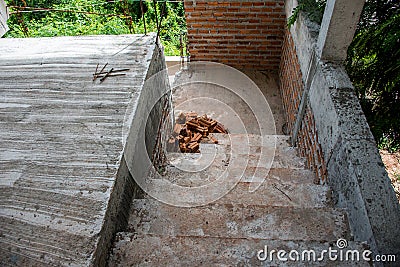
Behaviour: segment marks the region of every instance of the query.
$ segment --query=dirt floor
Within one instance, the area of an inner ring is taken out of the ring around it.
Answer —
[[[394,153],[389,153],[388,151],[384,150],[380,150],[380,153],[384,164],[391,180],[396,193],[396,195],[400,203],[400,152]]]

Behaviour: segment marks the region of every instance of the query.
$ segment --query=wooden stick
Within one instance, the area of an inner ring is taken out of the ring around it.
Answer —
[[[107,74],[106,72],[105,76],[100,79],[100,82],[102,82],[110,75],[113,70],[113,68],[111,68],[111,69]]]
[[[119,74],[109,74],[108,77],[112,77],[123,76],[127,75],[125,73],[121,73]],[[97,78],[101,78],[106,76],[105,75],[98,75]],[[107,76],[107,73],[106,74]]]
[[[108,64],[107,62],[100,71],[100,73],[102,73]]]

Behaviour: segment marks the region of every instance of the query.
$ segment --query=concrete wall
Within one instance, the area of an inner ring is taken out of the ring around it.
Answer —
[[[400,226],[400,207],[380,157],[374,140],[349,78],[343,66],[329,62],[317,60],[315,75],[312,80],[307,106],[310,114],[303,122],[307,122],[312,117],[315,124],[316,134],[312,141],[319,143],[323,153],[323,157],[328,173],[328,183],[332,187],[337,206],[348,209],[350,226],[355,239],[359,241],[367,241],[375,253],[400,255]],[[310,64],[311,54],[315,50],[317,39],[317,26],[301,17],[290,30],[286,38],[293,40],[293,46],[285,49],[291,49],[295,48],[299,65],[295,71],[299,80],[300,71],[304,81]],[[289,17],[295,1],[286,0],[286,12]],[[285,96],[300,89],[289,89],[282,87],[282,92]],[[290,101],[297,102],[298,98],[294,97],[287,100],[285,106],[289,107]],[[288,110],[288,118],[292,119],[295,108]],[[281,73],[285,73],[287,66],[283,63],[281,67]],[[315,153],[310,149],[308,153]],[[285,85],[284,81],[280,84]]]
[[[156,143],[158,129],[159,123],[162,117],[162,104],[165,101],[154,101],[159,97],[164,95],[165,92],[169,92],[169,83],[166,69],[166,65],[162,47],[158,45],[154,44],[152,53],[148,53],[152,56],[146,59],[148,65],[146,77],[142,82],[142,88],[136,102],[132,104],[127,112],[128,132],[124,148],[124,152],[121,156],[120,165],[111,195],[102,229],[96,250],[93,256],[92,266],[106,266],[108,256],[112,243],[113,238],[117,232],[125,230],[128,221],[131,202],[133,198],[140,198],[144,192],[136,182],[134,177],[139,176],[143,177],[148,174],[142,164],[144,158],[151,157],[147,154],[152,152]],[[151,78],[157,73],[162,73],[155,79]],[[169,97],[165,97],[161,99],[169,99]]]
[[[400,208],[393,188],[388,177],[366,120],[351,83],[343,67],[327,62],[319,62],[316,75],[311,86],[309,104],[314,111],[315,119],[328,170],[328,181],[333,189],[337,206],[348,209],[350,225],[356,240],[367,241],[376,253],[392,254],[396,253],[400,256],[400,230],[399,226],[400,218]]]
[[[285,21],[284,4],[284,0],[222,0],[218,1],[200,0],[192,0],[190,1],[185,1],[185,9],[188,32],[189,48],[192,60],[199,60],[219,62],[238,68],[245,68],[277,70],[280,61]]]

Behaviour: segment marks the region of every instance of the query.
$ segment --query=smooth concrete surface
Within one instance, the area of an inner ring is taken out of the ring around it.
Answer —
[[[317,47],[317,55],[321,60],[345,62],[347,56],[347,50],[353,39],[365,2],[365,0],[354,0],[350,1],[344,0],[327,0],[324,14],[318,38]]]
[[[151,64],[155,47],[155,36],[129,35],[114,36],[97,36],[21,39],[0,39],[0,266],[75,266],[104,265],[104,250],[108,251],[113,233],[118,229],[116,201],[109,197],[123,191],[123,182],[116,183],[117,177],[129,177],[122,155],[124,118],[130,102],[137,100]],[[109,77],[102,82],[92,79],[98,63],[98,71],[107,63],[105,70],[129,69],[124,76]],[[116,225],[107,225],[112,220]]]

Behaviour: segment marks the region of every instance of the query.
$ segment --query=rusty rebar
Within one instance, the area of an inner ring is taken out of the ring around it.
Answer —
[[[166,1],[163,2],[163,8],[162,6],[161,12],[159,24],[157,28],[157,34],[156,39],[158,43],[159,34],[160,36],[161,26],[162,20],[165,13],[166,5]]]

